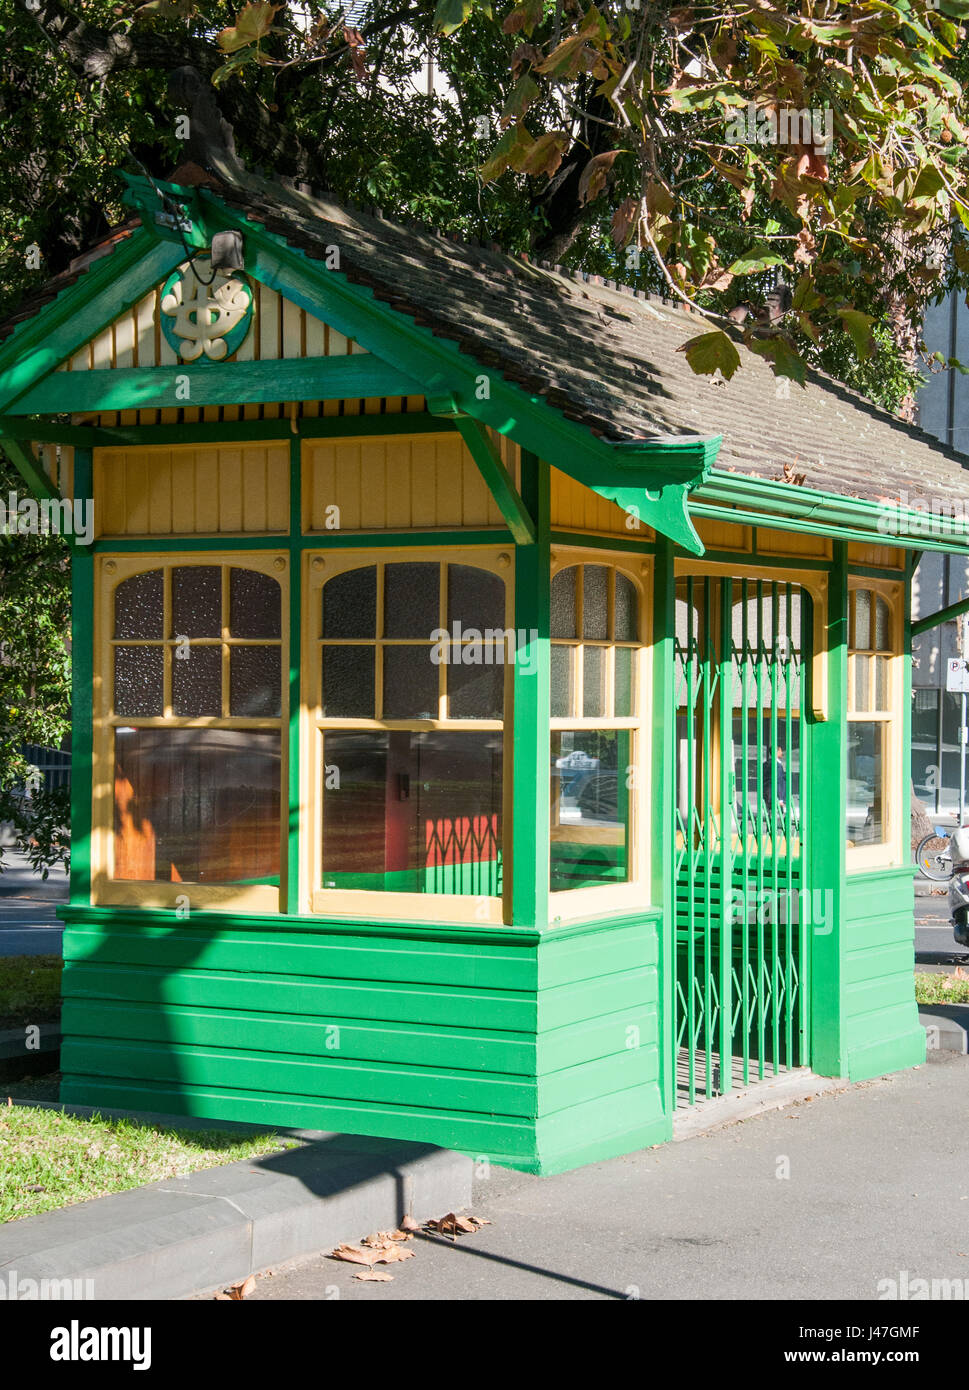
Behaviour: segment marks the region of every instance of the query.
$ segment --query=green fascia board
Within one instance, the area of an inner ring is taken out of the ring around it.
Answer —
[[[459,410],[508,437],[590,488],[631,488],[643,520],[697,556],[704,552],[685,505],[687,463],[692,454],[695,464],[691,477],[700,480],[709,466],[710,453],[719,447],[719,439],[666,439],[637,441],[635,449],[622,452],[518,386],[491,372],[459,348],[377,299],[371,288],[352,284],[343,272],[329,268],[242,215],[231,211],[210,191],[201,189],[199,203],[208,231],[236,229],[246,238],[246,272],[311,313],[324,316],[337,330],[389,361],[404,361],[421,383],[425,396],[451,396]],[[675,458],[676,479],[671,481],[666,466]]]
[[[95,261],[51,303],[18,326],[0,347],[0,412],[8,412],[17,401],[134,304],[186,258],[183,247],[168,240],[158,240],[151,232],[139,228],[109,253]],[[71,408],[57,400],[37,413],[61,413]],[[18,408],[16,414],[30,413]]]
[[[690,508],[694,515],[782,529],[794,529],[808,533],[899,547],[955,552],[969,550],[969,524],[963,523],[951,536],[926,535],[926,514],[891,504],[847,497],[836,493],[736,474],[713,468],[705,482],[691,495]],[[736,513],[727,513],[719,502],[739,509]]]
[[[421,387],[412,378],[372,354],[232,363],[218,369],[190,364],[63,373],[48,376],[23,395],[13,408],[19,413],[57,413],[215,405],[311,399],[324,400],[370,396],[420,395]]]

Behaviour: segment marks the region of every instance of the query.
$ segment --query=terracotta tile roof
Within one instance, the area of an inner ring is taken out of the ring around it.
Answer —
[[[47,280],[38,291],[22,300],[0,325],[0,341],[9,336],[19,324],[32,317],[48,304],[57,298],[62,291],[75,283],[92,263],[111,253],[120,242],[128,238],[140,224],[140,218],[132,218],[122,225],[111,229],[73,260],[65,270]]]

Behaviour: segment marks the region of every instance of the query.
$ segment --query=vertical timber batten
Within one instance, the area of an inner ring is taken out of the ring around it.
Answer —
[[[674,547],[670,540],[657,536],[653,606],[652,755],[650,765],[652,802],[650,879],[652,900],[661,906],[662,914],[657,929],[658,941],[660,1092],[667,1137],[671,1137],[676,1103],[676,1050],[674,997],[676,962],[676,913],[674,871],[674,787],[671,772],[676,754],[676,714],[674,684],[675,598]]]
[[[304,890],[300,880],[301,798],[301,760],[300,734],[302,723],[301,667],[302,661],[302,567],[299,543],[302,525],[302,469],[301,438],[297,435],[291,439],[289,449],[290,479],[289,507],[290,517],[289,573],[290,593],[289,634],[288,777],[286,844],[286,900],[279,907],[291,916],[299,912],[305,891],[310,891],[307,884]]]
[[[550,810],[548,788],[549,767],[550,679],[550,473],[548,464],[523,450],[521,461],[523,501],[535,523],[536,542],[515,545],[515,607],[517,628],[524,631],[527,661],[515,660],[513,674],[512,852],[510,922],[516,926],[545,926],[549,919]]]
[[[94,558],[89,548],[75,543],[71,553],[71,844],[70,901],[72,905],[89,906],[91,897],[91,862],[94,648],[93,616],[95,609],[94,580]],[[91,448],[78,448],[75,452],[73,481],[74,500],[90,508],[93,504],[93,456]]]

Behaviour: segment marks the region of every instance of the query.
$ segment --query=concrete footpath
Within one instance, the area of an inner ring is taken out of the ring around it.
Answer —
[[[938,1052],[921,1068],[843,1090],[712,1133],[544,1179],[495,1169],[475,1183],[473,1212],[494,1224],[454,1242],[419,1236],[411,1245],[416,1257],[392,1268],[393,1282],[370,1284],[352,1280],[353,1267],[319,1257],[257,1281],[255,1299],[426,1300],[586,1300],[646,1299],[877,1300],[905,1277],[955,1280],[969,1299],[969,1057]],[[351,1225],[340,1238],[356,1240],[365,1232]]]
[[[305,1138],[297,1147],[166,1180],[0,1226],[0,1279],[8,1289],[30,1290],[30,1282],[76,1280],[85,1297],[100,1300],[168,1300],[240,1282],[253,1272],[335,1246],[348,1231],[361,1235],[376,1229],[393,1229],[406,1214],[423,1221],[469,1205],[471,1193],[471,1159],[427,1145],[332,1134]],[[185,1128],[217,1128],[239,1132],[263,1132],[251,1126],[143,1116]],[[70,1107],[72,1113],[94,1113],[81,1107]]]

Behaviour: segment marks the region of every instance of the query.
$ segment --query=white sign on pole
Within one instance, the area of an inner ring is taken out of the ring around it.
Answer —
[[[969,662],[964,658],[949,658],[947,662],[946,683],[946,690],[950,692],[969,693]]]

